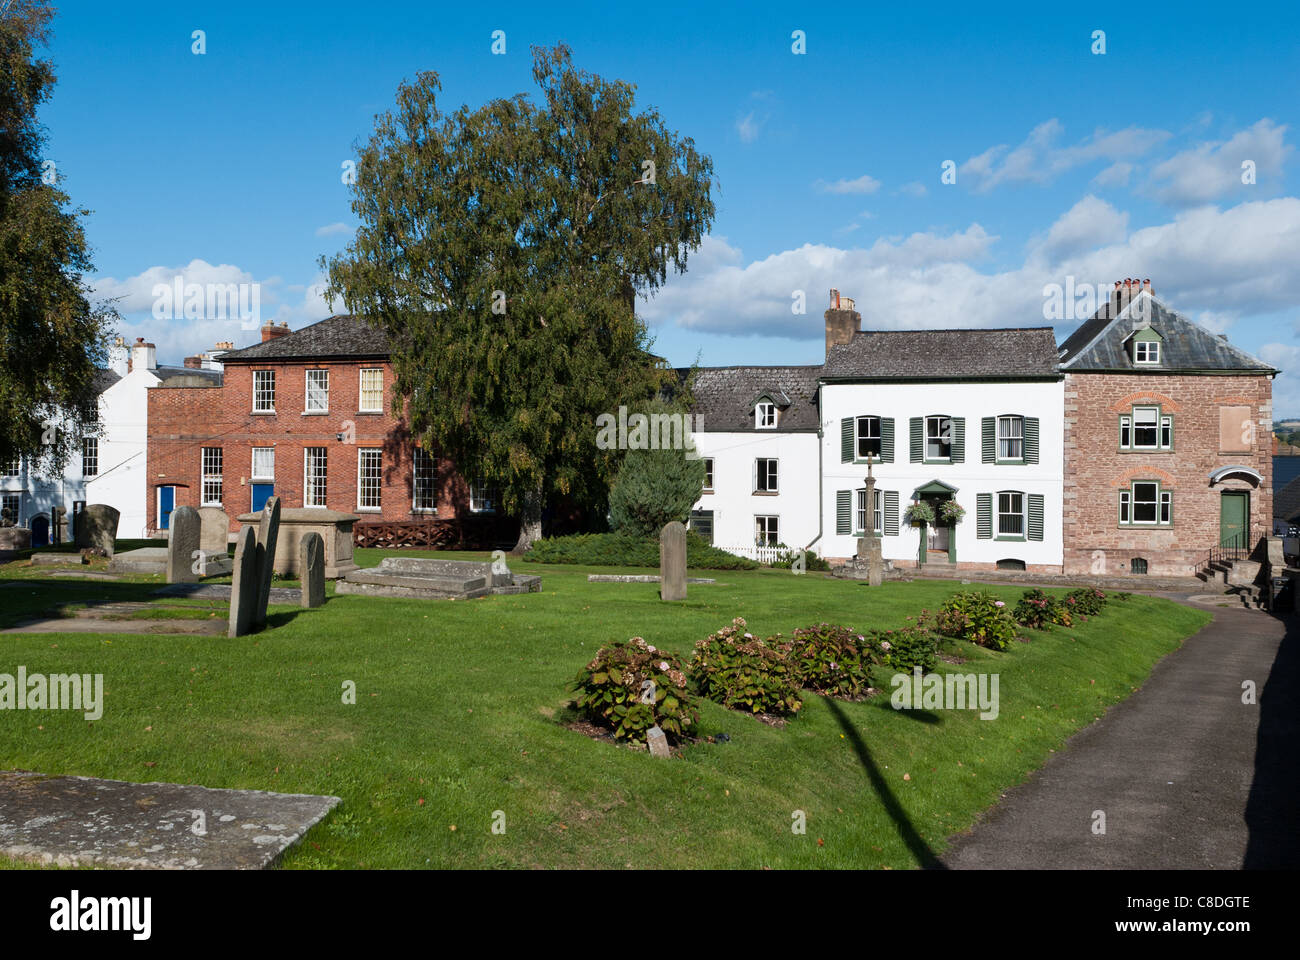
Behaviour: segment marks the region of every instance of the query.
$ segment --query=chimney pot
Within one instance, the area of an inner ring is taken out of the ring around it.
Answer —
[[[828,356],[832,345],[849,343],[855,333],[859,331],[862,317],[854,308],[854,301],[850,298],[842,297],[838,290],[832,289],[831,308],[826,311],[824,316],[825,322],[826,352]]]

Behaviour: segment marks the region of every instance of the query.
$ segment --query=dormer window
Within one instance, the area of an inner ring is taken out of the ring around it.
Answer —
[[[777,425],[777,408],[775,403],[764,401],[755,405],[755,429],[774,429]]]
[[[1160,360],[1160,343],[1156,341],[1139,341],[1134,344],[1134,362],[1140,364],[1158,364]]]

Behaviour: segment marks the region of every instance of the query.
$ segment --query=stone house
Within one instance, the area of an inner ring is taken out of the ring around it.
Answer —
[[[502,523],[494,490],[461,479],[450,461],[415,445],[404,422],[391,413],[393,378],[386,335],[356,318],[343,314],[291,332],[286,325],[264,325],[259,343],[221,355],[225,373],[219,382],[203,386],[161,387],[149,392],[149,505],[153,530],[166,530],[170,511],[177,506],[221,506],[231,517],[234,531],[238,514],[258,511],[273,493],[286,508],[325,508],[358,515],[361,521],[387,521],[493,530]]]
[[[1279,372],[1169,308],[1151,293],[1150,281],[1117,283],[1109,301],[1061,345],[1060,368],[1065,378],[1065,464],[1064,511],[1065,565],[1066,573],[1194,575],[1206,565],[1211,550],[1222,547],[1240,553],[1253,551],[1272,527],[1272,380]]]

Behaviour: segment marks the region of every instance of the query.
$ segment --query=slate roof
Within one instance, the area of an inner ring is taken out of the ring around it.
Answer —
[[[1296,522],[1300,515],[1300,477],[1296,477],[1274,495],[1274,516],[1285,520],[1289,523]]]
[[[181,366],[159,365],[153,371],[161,381],[160,386],[221,386],[223,377],[221,371],[209,369],[193,368]]]
[[[1163,374],[1184,372],[1254,371],[1262,374],[1277,373],[1275,369],[1172,310],[1155,297],[1144,293],[1149,302],[1149,326],[1162,336],[1161,363],[1156,365],[1137,365],[1132,362],[1125,344],[1134,329],[1135,322],[1131,314],[1132,304],[1112,319],[1105,306],[1086,321],[1062,344],[1061,367],[1066,372],[1104,371],[1111,372],[1147,372]]]
[[[223,353],[219,360],[224,364],[270,360],[289,360],[343,357],[387,358],[390,352],[388,336],[381,330],[352,315],[336,315],[282,336],[244,348]]]
[[[905,381],[910,380],[941,380],[1058,378],[1058,350],[1052,327],[1029,328],[874,331],[857,331],[849,343],[832,346],[822,369],[824,379]]]
[[[783,432],[816,431],[820,425],[816,403],[820,366],[738,366],[734,367],[704,367],[698,369],[694,389],[695,405],[691,411],[700,415],[702,432]],[[756,430],[754,423],[753,404],[760,395],[768,395],[778,402],[781,394],[790,404],[779,411],[777,430]],[[682,367],[675,372],[684,380],[691,370]]]
[[[118,382],[121,378],[115,371],[105,368],[97,368],[92,379],[93,389],[98,396]]]

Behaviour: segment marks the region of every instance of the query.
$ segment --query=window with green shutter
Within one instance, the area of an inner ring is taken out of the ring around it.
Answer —
[[[1024,462],[1030,464],[1037,464],[1039,460],[1039,448],[1040,422],[1038,418],[1028,417],[1024,419]]]
[[[965,418],[952,418],[951,462],[956,463],[963,463],[965,459]]]
[[[894,418],[882,418],[880,422],[881,436],[881,461],[885,463],[894,463],[895,427]]]
[[[1029,494],[1028,499],[1028,539],[1034,541],[1042,541],[1044,537],[1044,522],[1045,500],[1044,496],[1040,494]]]
[[[910,422],[910,462],[915,463],[924,462],[923,430],[924,417],[911,417]]]
[[[884,491],[884,536],[899,536],[899,491]]]
[[[860,415],[855,417],[845,418],[841,421],[841,462],[866,463],[869,456],[877,462],[890,463],[894,462],[894,422],[892,418],[884,418],[872,415]]]
[[[992,493],[978,493],[976,499],[977,503],[976,518],[976,534],[978,539],[992,539],[993,534],[992,503]]]
[[[854,429],[855,417],[846,417],[841,419],[841,463],[852,463],[854,459]]]
[[[853,494],[851,490],[838,490],[836,494],[836,535],[852,535],[852,500]]]
[[[997,417],[984,417],[981,422],[982,426],[982,445],[981,458],[983,463],[990,464],[995,463],[997,459]]]

